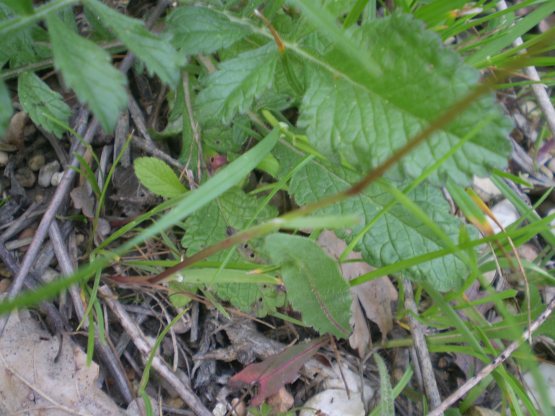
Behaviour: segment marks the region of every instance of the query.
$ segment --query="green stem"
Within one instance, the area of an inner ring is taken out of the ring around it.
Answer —
[[[19,16],[8,20],[0,25],[0,38],[10,34],[34,23],[44,18],[48,15],[78,2],[78,0],[53,0],[35,9],[35,13],[27,16]]]

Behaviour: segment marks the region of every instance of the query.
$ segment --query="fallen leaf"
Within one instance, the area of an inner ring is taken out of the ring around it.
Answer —
[[[370,332],[365,317],[377,324],[384,339],[393,327],[393,317],[391,303],[397,300],[397,291],[387,276],[351,288],[353,299],[351,324],[353,328],[353,332],[349,339],[351,347],[357,350],[360,356],[364,355],[371,344]],[[333,232],[325,230],[321,233],[317,242],[332,257],[338,259],[347,246],[345,242],[337,237]],[[363,261],[341,264],[341,270],[345,279],[351,280],[374,269]],[[361,253],[352,252],[347,256],[347,260],[362,259]]]
[[[305,362],[313,356],[321,347],[327,343],[327,337],[321,337],[309,342],[295,345],[286,349],[280,353],[272,356],[259,363],[251,364],[238,373],[229,380],[229,385],[233,388],[240,388],[246,385],[258,384],[258,391],[251,401],[251,405],[257,406],[263,403],[265,399],[277,393],[284,384],[293,382],[298,376],[298,372]]]
[[[95,214],[94,213],[94,199],[92,195],[88,190],[86,185],[82,185],[75,188],[70,192],[70,196],[76,209],[81,210],[84,216],[88,218],[93,218]]]
[[[96,386],[99,370],[98,365],[94,362],[87,368],[86,363],[86,354],[67,337],[60,339],[41,329],[26,311],[22,311],[11,315],[3,335],[0,339],[0,415],[9,415],[22,413],[54,416],[66,414],[119,416],[125,415],[124,411],[115,404],[112,399]]]

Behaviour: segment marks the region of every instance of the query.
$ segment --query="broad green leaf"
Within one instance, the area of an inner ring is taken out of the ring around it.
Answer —
[[[184,225],[186,232],[182,240],[182,244],[187,250],[187,255],[191,255],[209,246],[230,236],[230,234],[244,229],[251,223],[261,204],[261,200],[255,197],[246,194],[238,188],[229,190],[220,197],[209,204],[202,210],[195,212],[186,220]],[[277,210],[269,205],[262,209],[253,225],[272,218],[276,216]],[[255,259],[256,255],[251,247],[242,245],[239,249],[240,254],[247,260]],[[222,260],[226,257],[226,253],[222,252],[215,255],[210,259]],[[240,259],[239,255],[235,254],[234,259]]]
[[[321,334],[330,333],[339,338],[346,338],[351,332],[349,322],[352,299],[349,285],[343,278],[336,262],[331,258],[313,241],[303,237],[277,233],[267,236],[265,240],[265,248],[273,263],[281,265],[281,272],[287,290],[288,298],[293,307],[301,313],[303,322],[314,327]]]
[[[250,30],[241,25],[231,22],[226,16],[222,14],[207,8],[185,6],[176,9],[171,13],[167,20],[167,29],[173,36],[173,44],[187,55],[191,55],[201,53],[211,53],[230,46],[250,33]]]
[[[442,46],[437,35],[424,29],[421,23],[406,15],[395,14],[390,17],[371,21],[351,32],[351,40],[377,64],[382,75],[378,77],[370,73],[346,52],[337,48],[331,50],[323,59],[330,67],[315,72],[302,104],[299,126],[306,128],[309,139],[318,150],[334,161],[345,161],[362,171],[376,167],[434,120],[447,108],[465,96],[479,80],[479,72],[464,64],[456,54]],[[429,178],[435,183],[442,184],[447,176],[461,184],[466,184],[473,175],[487,175],[489,168],[505,166],[511,145],[506,138],[511,125],[494,102],[493,96],[488,96],[476,102],[454,122],[435,134],[401,161],[388,175],[397,179],[417,176],[428,166],[436,161],[467,134],[473,126],[485,117],[492,117],[492,122],[465,144]]]
[[[368,223],[373,225],[365,232],[359,244],[364,260],[376,267],[393,264],[402,260],[445,248],[440,238],[401,205],[394,205],[384,216],[375,216],[394,199],[377,184],[372,184],[360,194],[345,201],[322,210],[324,215],[340,215],[353,214],[360,215],[365,222],[340,235],[349,243]],[[359,176],[343,168],[326,166],[319,162],[314,161],[307,164],[293,176],[289,189],[291,194],[297,203],[302,206],[347,189],[358,180]],[[430,282],[439,290],[448,290],[459,286],[468,273],[468,267],[454,255],[450,255],[423,263],[409,269],[410,277],[417,280]],[[440,227],[441,227],[455,244],[458,240],[460,221],[449,213],[449,207],[440,190],[429,185],[421,185],[407,195],[414,202]],[[279,146],[276,150],[276,155],[282,164],[294,163],[295,157],[293,152],[284,146]]]
[[[4,136],[5,133],[8,126],[9,121],[13,111],[10,96],[7,88],[4,82],[0,79],[0,138]]]
[[[200,119],[205,120],[216,119],[221,120],[225,123],[229,123],[235,114],[247,111],[255,98],[259,96],[271,85],[279,55],[276,46],[271,43],[257,49],[242,53],[236,57],[222,63],[218,71],[208,77],[207,87],[200,92],[196,102]]]
[[[54,58],[55,67],[60,70],[67,85],[74,90],[80,100],[89,105],[92,111],[99,121],[105,131],[110,131],[114,126],[121,111],[127,105],[127,96],[125,88],[126,81],[124,75],[110,64],[110,55],[104,50],[92,42],[81,37],[66,27],[62,21],[54,14],[48,14],[47,21]]]
[[[252,221],[259,210],[261,202],[258,198],[248,195],[238,188],[229,190],[220,197],[209,204],[205,208],[194,213],[184,223],[186,231],[181,244],[187,249],[187,255],[189,256],[207,247],[228,237],[233,233],[245,229]],[[219,277],[215,272],[212,285],[208,282],[209,287],[213,287],[220,299],[231,302],[234,306],[246,312],[254,312],[260,317],[284,304],[284,296],[275,287],[264,284],[240,283],[218,283]],[[241,244],[232,254],[231,259],[235,261],[257,261],[258,257],[255,250],[255,242]],[[276,209],[270,206],[265,206],[260,212],[256,218],[255,224],[274,217],[277,213]],[[213,260],[224,261],[227,257],[227,252],[223,251],[209,258]],[[228,270],[222,270],[221,274],[225,274]]]
[[[166,198],[170,198],[182,195],[187,191],[185,187],[168,164],[161,160],[154,157],[142,157],[135,160],[134,165],[135,174],[143,186],[153,193]]]
[[[277,308],[284,307],[286,298],[285,292],[273,285],[265,284],[261,283],[257,284],[247,283],[228,283],[215,285],[215,290],[217,295],[221,300],[230,302],[235,307],[247,313],[254,313],[257,317],[261,318],[271,313],[275,312]]]
[[[67,125],[71,114],[71,110],[65,102],[60,94],[54,91],[33,72],[25,72],[19,75],[18,82],[18,93],[21,105],[33,122],[41,126],[47,131],[53,133],[56,137],[60,138],[66,130],[52,119],[57,120]]]
[[[96,15],[100,23],[111,30],[139,59],[143,61],[150,72],[155,74],[165,83],[173,87],[175,87],[180,77],[180,66],[185,63],[168,40],[160,37],[149,31],[144,25],[142,21],[128,17],[116,11],[96,0],[86,0],[85,5],[92,13]]]

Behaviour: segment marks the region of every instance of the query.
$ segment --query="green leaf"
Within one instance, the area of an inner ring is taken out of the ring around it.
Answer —
[[[228,237],[232,233],[243,230],[251,223],[261,204],[261,200],[253,196],[248,195],[238,188],[233,188],[206,206],[203,210],[195,212],[184,223],[186,231],[181,243],[187,250],[187,255],[189,256],[207,247]],[[265,206],[258,215],[253,225],[272,218],[277,214],[277,210],[270,206]],[[256,257],[252,247],[243,245],[240,249],[240,254],[250,261]],[[221,252],[209,258],[213,260],[223,260],[227,253]],[[240,255],[236,253],[233,258],[240,259]]]
[[[286,297],[284,291],[275,286],[266,284],[238,283],[229,283],[225,284],[219,284],[215,286],[217,296],[223,301],[228,301],[235,307],[246,313],[255,313],[257,317],[261,318],[271,313],[275,312],[277,308],[285,306]]]
[[[334,48],[318,61],[308,91],[304,97],[298,126],[307,129],[308,138],[318,150],[335,162],[344,161],[363,171],[376,167],[434,120],[440,114],[467,94],[479,81],[479,72],[464,63],[455,53],[442,46],[437,35],[424,29],[421,23],[407,15],[396,14],[387,18],[374,20],[350,32],[351,42],[378,67],[379,77],[369,71],[350,50]],[[388,175],[397,179],[416,177],[428,166],[434,163],[485,117],[492,117],[492,122],[465,144],[429,178],[435,183],[442,184],[447,176],[461,184],[467,184],[473,175],[486,176],[490,167],[504,167],[510,151],[510,144],[506,138],[511,126],[490,95],[477,101],[455,121],[434,135],[403,159]]]
[[[8,60],[11,68],[34,62],[41,58],[45,58],[48,52],[46,48],[38,45],[34,43],[31,32],[31,28],[24,28],[14,33],[6,34],[0,34],[0,66],[3,66]],[[9,8],[0,3],[0,22],[6,24],[19,19],[28,19],[28,17],[15,17]]]
[[[242,53],[235,58],[221,63],[219,71],[209,76],[207,82],[207,87],[200,92],[196,101],[199,117],[204,120],[221,119],[225,123],[229,123],[237,112],[243,113],[249,109],[254,99],[259,96],[271,85],[279,56],[275,44],[270,43],[257,49]]]
[[[252,223],[256,224],[276,216],[277,211],[274,207],[266,206],[260,210],[261,200],[253,196],[248,195],[238,188],[233,188],[209,204],[205,208],[194,213],[184,222],[186,232],[182,240],[182,244],[187,250],[187,255],[189,256],[228,237],[232,233],[245,229]],[[219,282],[219,276],[215,272],[213,282],[207,281],[208,286],[214,288],[218,297],[224,301],[229,301],[236,307],[246,312],[255,312],[260,318],[284,304],[284,296],[275,287],[264,284],[254,284],[246,282],[235,282],[229,283]],[[230,258],[233,261],[257,261],[256,242],[241,244],[232,254]],[[224,261],[227,257],[227,251],[222,251],[208,259],[218,261]],[[221,273],[225,275],[229,270],[222,270]]]
[[[395,411],[394,402],[393,391],[390,380],[390,373],[384,361],[376,351],[373,355],[375,361],[378,367],[380,380],[380,402],[381,410],[380,415],[385,416],[395,416]]]
[[[350,243],[360,232],[364,233],[359,243],[364,260],[376,267],[393,264],[405,259],[425,254],[445,248],[441,238],[404,207],[396,204],[383,215],[376,216],[382,209],[394,200],[393,196],[387,194],[378,183],[371,185],[358,195],[321,211],[325,215],[360,215],[364,220],[362,225],[353,227],[347,232],[342,232],[340,236]],[[302,206],[349,188],[353,184],[361,177],[348,170],[335,166],[331,167],[316,161],[312,161],[299,170],[292,178],[289,189],[297,204]],[[450,255],[420,264],[409,269],[410,277],[416,280],[430,282],[438,290],[448,290],[459,287],[468,274],[468,267],[454,255]],[[444,230],[454,244],[458,241],[460,221],[449,213],[449,207],[440,190],[429,185],[421,185],[406,195],[415,203],[440,227]],[[284,146],[279,146],[275,153],[282,165],[298,162],[302,158]],[[364,230],[365,225],[370,229]]]
[[[147,29],[142,21],[128,17],[116,11],[96,0],[86,0],[85,5],[92,13],[96,15],[101,24],[115,33],[115,34],[139,59],[143,61],[150,72],[155,74],[165,83],[173,87],[175,87],[180,78],[180,68],[184,61],[171,44],[169,40],[160,37],[154,34]]]
[[[275,286],[281,282],[277,278],[268,274],[250,272],[243,270],[209,268],[195,269],[185,269],[182,281],[172,280],[170,285],[174,294],[171,299],[174,305],[181,306],[188,301],[188,296],[182,292],[189,292],[201,285],[214,289],[221,300],[230,302],[235,307],[247,313],[255,313],[259,317],[263,317],[285,304],[285,293]]]
[[[71,115],[71,110],[65,102],[60,94],[54,91],[33,72],[25,72],[19,75],[18,82],[18,93],[21,104],[24,110],[35,123],[41,126],[47,131],[52,133],[60,139],[65,131],[61,124],[67,124]],[[53,121],[53,119],[63,123],[59,124]]]
[[[4,82],[0,79],[0,137],[3,137],[5,133],[8,126],[9,121],[13,111],[10,96],[7,88]]]
[[[141,157],[135,160],[134,165],[135,174],[143,186],[153,193],[166,198],[170,198],[182,195],[188,190],[185,187],[168,164],[161,160],[154,157]]]
[[[34,13],[32,0],[2,0],[2,2],[9,6],[12,10],[18,14],[27,15],[29,15]]]
[[[127,96],[125,88],[125,76],[110,64],[110,55],[92,42],[81,37],[66,27],[62,21],[54,14],[48,14],[47,20],[54,58],[55,67],[60,70],[67,85],[74,90],[80,100],[89,105],[92,111],[99,121],[105,131],[110,131],[114,126],[121,111],[127,105]]]
[[[339,338],[346,338],[350,333],[349,319],[352,300],[348,283],[344,280],[335,261],[326,255],[322,249],[314,242],[304,237],[282,234],[273,234],[266,237],[265,242],[265,247],[273,263],[281,264],[281,271],[288,295],[289,300],[293,307],[302,314],[303,322],[312,326],[321,333],[330,333]]]
[[[250,33],[248,29],[241,25],[231,22],[225,15],[206,8],[185,6],[176,9],[171,13],[166,22],[168,31],[173,35],[173,44],[181,51],[188,55],[203,53],[209,54],[223,48],[227,48]]]

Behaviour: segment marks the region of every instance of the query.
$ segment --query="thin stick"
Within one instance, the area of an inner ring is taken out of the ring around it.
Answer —
[[[429,352],[422,328],[420,324],[415,317],[418,313],[411,283],[406,277],[403,281],[403,285],[405,296],[405,308],[409,311],[408,318],[409,323],[416,353],[422,374],[423,383],[426,394],[432,408],[439,406],[441,402],[440,394],[437,385]]]
[[[535,332],[549,317],[555,308],[555,298],[553,298],[544,311],[537,319],[533,321],[530,327],[526,329],[520,337],[514,341],[498,356],[489,364],[482,369],[478,374],[470,379],[457,390],[443,401],[441,404],[428,414],[428,416],[439,416],[454,403],[461,398],[490,374],[499,366],[509,358],[513,352],[519,348],[528,338],[529,334]]]
[[[133,394],[128,380],[125,375],[123,367],[114,354],[107,345],[100,342],[95,335],[95,350],[101,360],[108,368],[110,373],[114,379],[117,386],[125,401],[129,404],[133,399]],[[63,274],[70,277],[74,272],[74,268],[71,259],[67,250],[57,222],[54,220],[50,226],[49,233],[59,265]],[[70,291],[75,310],[80,321],[84,319],[84,309],[77,286],[71,286]],[[83,328],[88,329],[88,321],[84,320]]]
[[[531,85],[533,92],[544,115],[551,132],[554,137],[555,135],[555,109],[546,90],[546,86],[540,83],[541,79],[535,67],[533,66],[526,66],[524,70],[528,78],[536,82]],[[507,5],[505,0],[501,0],[497,2],[497,7],[500,11],[507,10]],[[513,41],[513,45],[516,47],[520,47],[524,42],[520,36]],[[526,53],[526,51],[522,49],[521,53]]]
[[[119,320],[124,330],[128,333],[137,349],[145,360],[149,356],[152,346],[146,339],[145,335],[117,300],[115,296],[107,286],[102,286],[99,290],[100,295]],[[191,390],[189,386],[183,383],[160,356],[157,353],[152,362],[152,366],[164,380],[174,388],[179,395],[195,414],[202,416],[211,416],[212,414],[204,405],[195,393]]]

